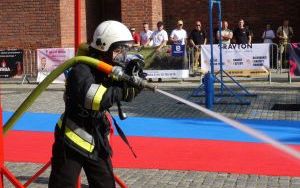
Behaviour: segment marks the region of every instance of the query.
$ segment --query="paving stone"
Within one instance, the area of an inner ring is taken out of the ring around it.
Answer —
[[[114,169],[114,172],[131,188],[171,188],[175,187],[180,188],[269,188],[300,188],[300,177],[289,177],[287,176],[277,177],[257,175],[249,175],[213,172],[185,171],[159,170],[157,169]],[[215,104],[214,110],[231,118],[244,119],[295,120],[300,120],[300,111],[289,112],[271,110],[272,106],[277,103],[300,103],[299,90],[299,84],[295,83],[285,85],[280,82],[275,82],[270,85],[267,81],[258,81],[255,79],[248,81],[244,78],[240,78],[247,89],[248,86],[250,92],[257,94],[257,97],[246,97],[246,99],[251,101],[251,105],[242,105],[230,104],[238,101],[230,97],[222,98],[227,104]],[[123,103],[123,110],[130,116],[162,117],[167,118],[207,118],[207,116],[183,104],[178,103],[172,99],[149,91],[144,91],[136,99],[133,103]],[[38,98],[28,111],[33,112],[61,113],[64,111],[63,92],[63,86],[54,84],[42,94]],[[10,83],[1,85],[2,108],[6,111],[15,111],[19,106],[36,86],[35,84],[23,85]],[[159,87],[176,95],[186,98],[190,95],[193,90],[199,86],[198,82],[192,81],[179,83],[175,82],[158,83]],[[17,163],[5,162],[7,168],[11,170],[23,183],[43,165],[32,163]],[[30,187],[34,188],[47,186],[50,169],[49,169],[39,177]],[[196,97],[189,100],[204,104],[204,97]],[[82,171],[82,187],[88,187],[86,177]],[[6,178],[4,182],[5,187],[13,187]],[[112,111],[113,115],[117,115],[117,108],[113,106]],[[273,78],[280,80],[280,76]],[[216,83],[216,88],[221,87]],[[160,106],[159,110],[156,106]]]

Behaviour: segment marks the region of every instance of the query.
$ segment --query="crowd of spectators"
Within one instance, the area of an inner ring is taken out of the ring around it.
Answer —
[[[184,24],[182,20],[178,20],[175,29],[172,30],[170,37],[164,28],[164,24],[161,20],[157,24],[157,29],[154,31],[150,31],[148,23],[143,23],[143,31],[137,33],[133,27],[130,28],[134,39],[134,47],[155,47],[157,51],[161,51],[162,48],[168,44],[186,45],[194,50],[194,55],[193,70],[195,71],[201,66],[199,59],[200,59],[201,45],[208,43],[208,33],[204,30],[200,20],[195,21],[195,27],[188,35],[185,29],[183,29]],[[222,21],[221,26],[222,30],[220,32],[218,28],[214,29],[214,43],[219,43],[220,38],[223,44],[251,44],[253,41],[253,31],[250,30],[248,25],[245,25],[244,19],[240,19],[238,22],[237,27],[233,29],[230,29],[230,26],[227,20]],[[265,28],[261,36],[261,42],[266,43],[274,43],[274,40],[277,39],[280,56],[282,64],[285,64],[282,60],[287,48],[287,44],[290,43],[292,38],[294,34],[293,29],[289,24],[289,22],[286,18],[283,23],[276,31],[272,30],[272,26],[271,23],[267,23]]]
[[[134,38],[135,46],[151,46],[159,48],[164,45],[169,44],[179,44],[184,45],[188,44],[192,47],[194,47],[196,41],[196,45],[205,44],[207,41],[207,32],[204,30],[200,20],[195,21],[195,28],[188,35],[185,29],[183,29],[184,24],[182,20],[178,20],[175,29],[173,29],[169,36],[164,27],[164,23],[160,20],[157,24],[157,29],[150,31],[148,23],[143,23],[143,31],[139,32],[136,32],[134,27],[131,27],[130,29]],[[250,30],[248,25],[245,25],[244,19],[240,19],[238,23],[236,28],[230,29],[228,21],[224,20],[222,23],[221,37],[217,27],[214,31],[214,43],[218,43],[219,40],[222,39],[222,43],[227,44],[233,43],[238,44],[249,44],[253,42],[253,31]],[[261,42],[268,43],[273,43],[275,38],[280,43],[289,43],[294,34],[291,26],[289,26],[289,20],[284,20],[282,25],[278,27],[278,29],[274,31],[272,27],[271,23],[267,23],[265,28],[261,35]],[[200,41],[197,41],[196,37],[200,39]],[[199,34],[195,31],[201,31]],[[201,37],[196,35],[202,35]]]

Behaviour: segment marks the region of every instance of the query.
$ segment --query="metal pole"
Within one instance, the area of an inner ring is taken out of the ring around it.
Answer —
[[[211,70],[211,74],[214,74],[214,63],[213,48],[213,22],[212,24],[213,20],[212,10],[213,8],[213,1],[211,0],[209,2],[209,14],[210,30],[210,40],[211,56],[210,62]]]
[[[74,43],[75,49],[75,53],[76,53],[80,44],[81,38],[81,27],[80,29],[81,23],[81,0],[75,0],[75,11],[74,9],[75,17],[74,29],[75,33],[75,39]],[[76,186],[77,188],[81,187],[81,178],[79,174],[77,181],[77,185]]]
[[[74,43],[75,49],[74,48],[75,53],[75,55],[77,51],[81,40],[81,30],[80,26],[81,24],[80,20],[81,18],[80,14],[81,16],[81,10],[80,12],[81,6],[80,1],[82,0],[75,0],[75,11],[74,9],[75,17],[75,24],[74,22],[75,30],[74,28],[75,34],[75,39]],[[76,188],[82,187],[81,186],[81,179],[80,174],[77,179],[77,183]]]
[[[39,177],[42,173],[46,171],[49,166],[51,165],[51,161],[49,161],[38,171],[29,179],[27,181],[24,185],[24,187],[27,187]]]
[[[221,82],[223,83],[223,67],[222,52],[222,39],[221,35],[222,25],[221,27],[222,22],[221,7],[221,1],[218,1],[218,9],[219,13],[218,11],[219,25],[219,37],[220,35],[219,44],[220,56],[219,61],[220,59],[220,72]],[[221,94],[223,94],[223,90],[224,90],[223,84],[222,83],[221,86]]]
[[[74,23],[75,29],[74,28],[75,34],[75,52],[76,52],[81,41],[81,28],[80,30],[81,24],[81,0],[75,0],[75,25]]]
[[[3,173],[2,169],[4,166],[4,155],[3,140],[3,131],[2,126],[3,128],[2,115],[2,111],[1,98],[1,94],[0,97],[0,188],[1,188],[5,187],[2,185],[4,185],[3,178]],[[0,87],[0,91],[1,93],[1,89]]]
[[[205,94],[205,104],[206,108],[211,109],[213,108],[214,98],[214,65],[213,46],[213,19],[212,12],[214,0],[209,0],[209,13],[210,31],[210,42],[211,56],[210,61],[211,71],[207,73],[204,77],[204,82],[206,96]]]

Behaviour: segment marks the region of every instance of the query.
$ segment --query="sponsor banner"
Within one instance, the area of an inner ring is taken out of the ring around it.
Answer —
[[[23,71],[23,50],[17,49],[12,49],[8,50],[0,50],[0,78],[5,78],[16,77],[14,78],[20,77],[18,78],[22,77]]]
[[[293,76],[300,76],[300,43],[292,43],[289,48],[289,58],[290,70],[290,74]]]
[[[47,49],[37,49],[37,59],[38,71],[37,82],[41,82],[42,81],[56,68],[67,60],[74,57],[74,48],[49,48]],[[65,78],[64,74],[61,74],[58,78],[53,81],[53,83],[63,83],[65,82]]]
[[[184,57],[185,53],[185,45],[178,45],[174,44],[176,45],[172,45],[172,56],[175,57]]]
[[[129,52],[133,54],[137,53],[140,54],[144,57],[145,61],[145,65],[144,69],[147,74],[147,78],[186,78],[189,76],[188,72],[188,63],[187,58],[185,52],[185,46],[179,45],[173,45],[175,46],[179,46],[176,52],[176,47],[174,47],[177,55],[174,55],[175,52],[172,50],[172,46],[167,46],[163,47],[160,51],[156,51],[156,48],[148,47],[142,48],[138,50],[133,50]]]
[[[270,57],[269,52],[270,48],[269,44],[261,44],[222,44],[222,62],[223,70],[227,72],[233,76],[267,76],[269,73]],[[205,72],[210,70],[210,60],[211,54],[210,45],[201,45],[201,67]],[[217,45],[213,45],[214,55],[213,60],[214,58],[214,69],[217,73],[220,69],[220,54],[219,45],[215,44]]]
[[[147,78],[188,78],[189,76],[189,71],[187,70],[146,70],[143,72],[147,73]]]

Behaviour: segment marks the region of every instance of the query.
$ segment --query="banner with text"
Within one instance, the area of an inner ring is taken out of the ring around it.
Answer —
[[[23,50],[17,49],[10,49],[8,50],[0,50],[0,78],[21,77],[23,73]]]
[[[74,48],[50,48],[48,49],[37,49],[37,59],[38,71],[37,82],[40,82],[44,80],[46,76],[47,76],[55,69],[61,64],[65,62],[67,60],[74,57]],[[61,74],[58,78],[53,81],[53,83],[63,83],[65,82],[65,78],[64,74]]]
[[[132,53],[137,53],[143,55],[145,62],[144,72],[148,73],[147,74],[147,78],[188,78],[189,76],[188,63],[185,51],[185,46],[183,45],[174,45],[172,46],[168,46],[164,47],[159,51],[156,50],[156,48],[148,47],[142,48],[138,50],[133,50],[129,52]]]
[[[269,74],[270,62],[270,51],[269,53],[270,48],[269,44],[263,44],[222,44],[222,62],[223,70],[230,74],[232,76],[266,76]],[[210,70],[210,62],[211,52],[210,45],[201,45],[201,69],[206,72]],[[218,44],[213,45],[214,61],[214,69],[217,73],[220,69],[220,50]]]

